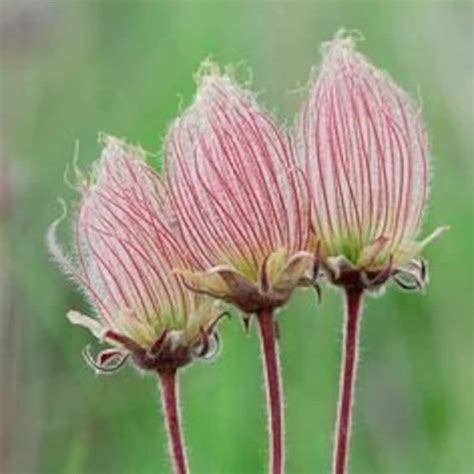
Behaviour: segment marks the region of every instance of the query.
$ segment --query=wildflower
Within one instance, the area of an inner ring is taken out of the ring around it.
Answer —
[[[188,292],[173,270],[186,264],[186,253],[173,232],[174,223],[165,188],[160,177],[144,162],[144,152],[112,137],[107,137],[100,161],[96,166],[90,183],[81,182],[82,197],[74,225],[75,262],[62,251],[56,239],[56,229],[60,221],[54,222],[49,233],[49,248],[66,272],[78,283],[97,312],[96,319],[74,311],[68,312],[70,322],[87,327],[96,337],[112,346],[99,355],[96,364],[98,369],[107,369],[112,358],[124,359],[130,355],[142,369],[158,369],[164,364],[184,365],[201,351],[205,337],[211,333],[220,313],[215,304],[208,298]]]
[[[320,243],[321,258],[333,282],[343,285],[359,285],[369,289],[378,289],[390,276],[404,288],[421,288],[426,277],[425,265],[419,256],[424,247],[446,228],[440,228],[422,241],[417,240],[428,193],[427,138],[419,107],[388,76],[374,67],[359,53],[354,50],[354,39],[340,32],[332,42],[325,44],[323,63],[304,106],[295,131],[295,140],[299,161],[304,169],[312,192],[313,206],[313,224]]]
[[[273,120],[257,103],[253,95],[236,84],[229,74],[220,74],[217,66],[205,62],[199,78],[199,86],[194,102],[171,127],[165,147],[165,153],[171,193],[182,236],[195,260],[192,268],[181,272],[188,286],[195,291],[213,296],[231,303],[247,314],[256,313],[260,332],[265,376],[267,384],[267,395],[271,444],[270,457],[270,470],[274,473],[282,472],[284,462],[281,393],[278,356],[275,340],[273,310],[286,303],[296,285],[312,285],[315,276],[314,255],[307,251],[310,237],[309,194],[300,170],[295,165],[288,138]],[[248,315],[243,320],[248,325]]]
[[[74,223],[74,259],[64,253],[57,241],[56,232],[61,219],[51,225],[48,238],[50,251],[64,269],[82,289],[97,313],[95,318],[72,311],[68,313],[69,320],[88,329],[101,341],[109,345],[94,361],[87,349],[86,358],[99,372],[116,371],[130,356],[139,368],[159,372],[164,406],[174,457],[176,472],[185,473],[186,466],[177,417],[175,370],[195,358],[211,356],[216,340],[215,325],[222,313],[214,301],[207,297],[190,292],[173,270],[186,265],[186,250],[176,238],[175,224],[166,189],[160,178],[144,161],[144,152],[112,137],[107,137],[102,155],[89,182],[81,177],[80,188],[82,195]]]
[[[428,192],[427,139],[419,108],[387,75],[379,71],[355,50],[352,38],[339,33],[333,41],[325,45],[323,63],[305,104],[295,131],[295,146],[312,191],[314,227],[318,237],[322,266],[333,283],[344,288],[346,299],[346,309],[339,399],[333,462],[333,474],[345,474],[347,467],[352,406],[358,354],[359,328],[363,296],[365,290],[377,290],[391,277],[403,288],[411,289],[422,288],[426,278],[426,267],[419,255],[423,248],[445,229],[441,227],[421,242],[417,240]]]
[[[252,94],[238,86],[229,75],[220,75],[216,65],[205,63],[199,78],[199,86],[194,102],[171,127],[165,148],[171,193],[183,236],[195,259],[194,270],[181,272],[185,279],[194,290],[228,301],[247,313],[252,313],[264,308],[272,309],[285,303],[296,285],[310,281],[314,256],[306,251],[309,238],[309,200],[302,176],[295,165],[287,138],[268,114],[258,106]]]

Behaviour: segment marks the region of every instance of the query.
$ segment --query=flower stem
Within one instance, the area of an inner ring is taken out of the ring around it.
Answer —
[[[178,382],[176,374],[176,369],[169,369],[159,371],[160,386],[163,410],[166,423],[169,445],[169,450],[172,462],[174,474],[185,474],[188,472],[185,447],[181,431],[180,422],[178,386]]]
[[[343,350],[339,394],[338,411],[334,444],[333,463],[333,474],[345,474],[347,471],[347,464],[349,448],[351,424],[351,416],[354,394],[354,390],[358,357],[359,334],[361,307],[363,292],[361,289],[346,289],[346,307],[344,325]]]
[[[283,436],[283,411],[281,389],[281,380],[278,351],[275,330],[275,322],[271,310],[261,310],[257,315],[260,337],[263,367],[265,376],[267,407],[268,425],[269,437],[271,445],[269,449],[269,474],[281,474],[283,471],[284,459]]]

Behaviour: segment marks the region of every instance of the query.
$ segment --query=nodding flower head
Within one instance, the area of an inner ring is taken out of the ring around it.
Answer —
[[[53,223],[49,230],[48,239],[50,251],[63,268],[80,286],[97,313],[95,319],[72,310],[68,315],[69,321],[87,327],[97,338],[111,346],[99,354],[95,362],[86,349],[87,360],[98,370],[109,371],[119,367],[130,356],[141,369],[157,370],[184,365],[196,356],[209,356],[218,341],[214,328],[221,314],[213,299],[193,293],[186,289],[173,269],[186,266],[186,252],[176,238],[175,225],[166,189],[159,176],[146,164],[144,151],[107,136],[101,158],[95,166],[90,180],[81,179],[80,190],[82,195],[73,224],[73,256],[69,257],[62,250],[56,239],[57,228],[62,218]]]
[[[182,235],[195,259],[193,271],[183,272],[184,278],[192,289],[231,302],[246,313],[251,313],[263,308],[274,308],[285,303],[296,285],[309,283],[312,279],[314,256],[305,251],[310,235],[309,192],[301,172],[295,165],[287,136],[283,133],[269,115],[259,106],[251,93],[243,89],[227,74],[221,74],[215,65],[206,63],[201,71],[198,88],[193,104],[172,124],[165,145],[166,161],[171,193]]]
[[[417,241],[428,192],[427,140],[420,109],[408,95],[396,85],[388,75],[376,69],[355,49],[354,40],[340,32],[334,40],[324,45],[322,65],[311,87],[294,132],[294,143],[299,162],[304,169],[312,192],[314,228],[318,237],[323,264],[334,282],[343,285],[353,284],[369,288],[377,288],[391,276],[404,288],[417,288],[422,286],[426,275],[425,266],[419,255],[424,246],[437,236],[444,228],[438,229],[423,241]]]

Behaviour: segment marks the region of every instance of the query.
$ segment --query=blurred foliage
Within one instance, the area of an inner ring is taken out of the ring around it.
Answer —
[[[7,473],[155,473],[169,470],[155,381],[129,368],[112,377],[96,377],[83,362],[79,352],[92,339],[86,332],[69,325],[64,316],[69,307],[89,311],[76,290],[49,260],[43,240],[48,225],[60,212],[56,197],[75,198],[64,182],[64,170],[71,164],[77,140],[80,166],[85,170],[98,155],[97,131],[104,131],[130,140],[154,152],[153,165],[160,167],[159,149],[168,124],[193,95],[193,73],[208,55],[222,63],[240,63],[243,78],[251,68],[254,89],[261,92],[261,100],[289,124],[305,94],[295,91],[307,82],[311,67],[319,62],[318,46],[342,26],[362,31],[366,39],[360,48],[404,87],[422,98],[432,145],[433,174],[430,207],[425,220],[425,233],[442,224],[451,224],[451,231],[426,250],[432,278],[425,295],[402,293],[389,286],[383,298],[367,300],[363,324],[363,340],[355,412],[351,474],[461,474],[472,472],[474,447],[473,422],[473,101],[473,4],[469,2],[190,2],[43,1],[1,0],[1,174],[8,177],[8,210],[2,204],[0,247],[1,256],[0,327],[0,471]],[[183,373],[182,384],[185,427],[193,473],[264,473],[266,459],[264,406],[256,333],[244,337],[236,314],[231,321],[222,323],[223,351],[214,364],[197,363]],[[301,291],[280,315],[282,359],[285,382],[289,473],[329,472],[338,375],[341,314],[340,294],[327,288],[321,305],[317,307],[313,293]]]

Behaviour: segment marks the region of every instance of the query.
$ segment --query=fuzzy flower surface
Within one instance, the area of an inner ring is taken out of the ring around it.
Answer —
[[[67,256],[57,240],[57,229],[62,218],[53,223],[49,231],[48,240],[50,251],[63,268],[82,289],[97,314],[93,318],[71,310],[67,316],[71,322],[85,327],[110,347],[100,353],[95,361],[86,353],[88,361],[97,369],[105,371],[118,367],[130,356],[139,367],[152,370],[183,365],[189,362],[193,357],[208,354],[214,335],[214,326],[221,314],[215,302],[206,296],[194,294],[185,288],[174,268],[186,266],[186,251],[176,237],[174,219],[165,185],[153,169],[146,164],[144,151],[113,137],[106,137],[102,154],[88,180],[81,176],[79,186],[81,197],[73,223],[73,256]]]
[[[363,55],[356,51],[354,39],[340,32],[334,40],[324,45],[322,65],[309,90],[309,94],[295,127],[293,140],[298,160],[306,174],[312,192],[314,228],[320,243],[321,257],[333,280],[339,281],[344,274],[358,274],[364,277],[366,286],[378,286],[391,275],[404,287],[420,287],[425,277],[425,266],[419,255],[424,247],[445,229],[441,227],[424,240],[417,240],[428,195],[428,143],[420,108],[389,76],[371,65]]]
[[[310,282],[314,258],[306,251],[310,234],[309,191],[295,163],[288,138],[267,112],[260,107],[252,94],[237,84],[230,74],[221,74],[216,66],[208,63],[203,66],[193,104],[172,124],[165,145],[166,164],[170,188],[182,236],[195,260],[192,270],[182,273],[188,285],[195,290],[228,301],[248,314],[263,308],[274,308],[286,302],[295,286]]]

